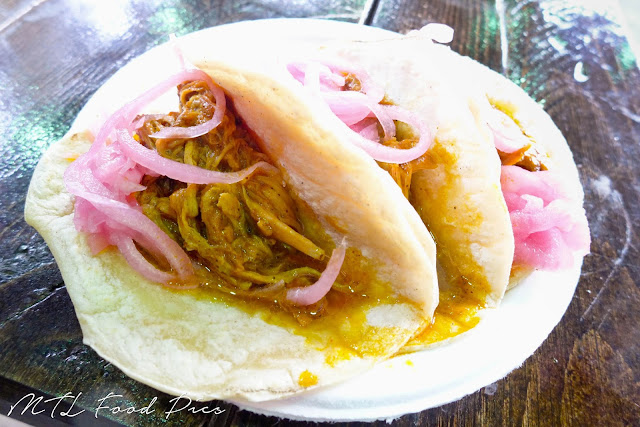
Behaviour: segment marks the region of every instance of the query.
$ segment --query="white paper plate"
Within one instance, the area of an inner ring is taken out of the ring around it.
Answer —
[[[340,384],[278,401],[262,402],[233,401],[238,407],[259,413],[301,420],[340,421],[388,419],[434,407],[454,401],[502,378],[525,361],[544,340],[560,320],[570,302],[580,275],[581,261],[570,270],[558,272],[535,272],[515,289],[508,292],[499,309],[486,311],[482,320],[476,328],[444,344],[422,352],[396,357],[379,365],[365,374]],[[395,34],[381,29],[333,21],[285,19],[243,22],[211,28],[190,34],[181,39],[193,44],[203,44],[212,38],[220,40],[247,40],[253,37],[271,37],[289,40],[296,43],[327,41],[331,38],[368,39],[392,36]],[[166,76],[167,70],[156,65],[161,63],[172,66],[166,58],[173,58],[166,43],[149,51],[132,61],[115,74],[94,96],[82,110],[73,126],[75,130],[88,128],[145,89],[139,82],[155,82]]]

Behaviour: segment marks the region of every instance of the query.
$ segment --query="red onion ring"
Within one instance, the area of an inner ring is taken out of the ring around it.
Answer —
[[[348,126],[350,126],[359,122],[371,114],[370,101],[365,94],[359,92],[349,91],[337,91],[333,92],[323,92],[322,97],[334,114]]]
[[[328,293],[338,276],[346,254],[346,243],[344,238],[339,246],[335,248],[325,269],[321,274],[317,281],[312,285],[305,287],[299,287],[288,289],[286,297],[288,300],[299,306],[305,306],[313,304],[319,301]]]
[[[195,70],[184,70],[168,78],[145,92],[132,101],[123,106],[110,116],[100,129],[89,152],[93,152],[106,143],[108,138],[115,129],[127,129],[132,132],[135,130],[132,124],[135,118],[144,107],[155,99],[162,95],[170,89],[186,81],[203,80],[208,83],[212,82],[209,76],[201,70],[193,69]],[[214,117],[219,113],[223,114],[222,108],[217,108]]]
[[[118,233],[113,233],[112,239],[129,264],[137,271],[147,278],[156,282],[165,283],[170,281],[175,278],[173,275],[162,271],[158,269],[147,261],[141,253],[137,249],[132,238]]]
[[[375,160],[387,163],[407,163],[420,157],[428,150],[432,141],[431,135],[426,125],[415,114],[396,106],[378,104],[384,97],[384,90],[373,82],[365,70],[354,65],[335,61],[320,60],[316,61],[311,60],[302,64],[298,62],[288,64],[287,68],[291,76],[313,92],[316,96],[321,96],[335,115],[355,132],[351,137],[351,141],[370,155]],[[395,120],[401,121],[413,127],[420,135],[418,142],[414,147],[407,149],[391,147],[380,144],[377,137],[377,130],[370,125],[356,125],[372,114],[377,118],[384,132],[384,140],[388,140],[394,137],[396,133]],[[359,80],[362,92],[334,90],[321,92],[320,75],[321,66],[326,66],[334,73],[347,73],[355,75]]]
[[[432,141],[429,130],[422,120],[418,119],[413,113],[395,106],[389,105],[383,106],[388,112],[392,119],[403,122],[411,126],[417,131],[420,136],[417,144],[413,147],[406,149],[399,149],[383,145],[366,138],[359,134],[353,133],[351,137],[351,141],[370,155],[375,160],[387,163],[406,163],[416,159],[423,155],[431,145]]]
[[[219,172],[207,170],[196,166],[180,163],[160,156],[156,151],[148,149],[144,147],[133,139],[127,130],[120,129],[116,133],[116,140],[122,149],[123,153],[140,165],[154,172],[172,179],[187,183],[200,184],[222,183],[227,184],[237,183],[248,177],[259,168],[265,171],[277,171],[277,168],[267,163],[262,161],[240,171],[234,172]]]
[[[388,114],[386,106],[371,102],[369,107],[380,123],[382,127],[384,134],[384,139],[385,141],[395,137],[396,133],[396,128],[393,119],[390,114]]]
[[[374,142],[379,142],[378,123],[375,119],[371,118],[365,118],[365,119],[349,127],[354,131],[358,133],[358,134],[366,139],[370,140]]]
[[[179,245],[165,233],[151,220],[140,211],[125,203],[99,195],[91,193],[79,182],[68,182],[67,187],[70,193],[82,198],[106,215],[110,223],[112,229],[119,224],[123,231],[129,230],[143,235],[147,241],[154,245],[150,250],[162,254],[180,277],[188,277],[194,274],[190,259]]]
[[[319,61],[328,67],[333,73],[344,73],[351,74],[357,77],[361,87],[361,92],[365,93],[372,100],[377,103],[383,100],[385,93],[384,88],[378,86],[363,68],[353,64],[333,59],[330,61]]]

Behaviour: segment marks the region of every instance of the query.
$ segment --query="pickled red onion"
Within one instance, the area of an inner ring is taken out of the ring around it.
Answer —
[[[109,240],[105,236],[101,234],[89,234],[87,237],[87,242],[91,251],[92,255],[96,255],[109,246],[110,244]]]
[[[366,71],[361,67],[354,64],[338,60],[334,58],[330,61],[322,61],[333,73],[341,73],[350,74],[356,77],[360,84],[361,92],[366,94],[369,98],[377,103],[383,100],[385,93],[384,89],[380,86],[376,84]]]
[[[366,95],[359,92],[347,91],[339,92],[327,92],[322,94],[322,97],[334,114],[344,123],[349,126],[359,122],[365,118],[371,115],[370,103]]]
[[[239,182],[249,176],[259,168],[266,171],[277,171],[277,168],[263,161],[258,162],[251,166],[240,171],[234,172],[220,172],[208,170],[195,166],[181,163],[162,157],[155,151],[144,147],[133,139],[129,134],[127,130],[118,130],[116,133],[116,140],[125,155],[139,164],[156,173],[183,182],[197,184],[208,184],[215,183],[230,184]]]
[[[287,68],[292,77],[302,84],[316,95],[322,97],[333,113],[346,125],[356,132],[350,136],[351,142],[365,151],[375,160],[387,163],[406,163],[416,159],[423,155],[431,144],[432,139],[429,130],[422,120],[412,113],[397,106],[378,104],[384,97],[384,90],[375,84],[365,70],[359,67],[337,61],[321,61],[295,62],[288,64]],[[377,132],[369,122],[364,125],[363,121],[371,117],[376,117],[380,123],[384,134],[384,140],[389,140],[395,136],[396,130],[394,120],[402,121],[414,128],[420,136],[418,142],[414,147],[407,149],[401,149],[380,144]],[[360,83],[361,88],[360,92],[345,90],[335,85],[328,84],[320,79],[320,75],[327,66],[336,75],[340,74],[354,74]]]
[[[323,64],[316,62],[293,62],[286,65],[289,72],[294,78],[300,82],[304,82],[308,72],[310,64],[315,64],[315,69],[311,74],[318,77],[309,77],[309,82],[313,88],[317,88],[319,90],[336,90],[345,85],[345,77],[332,72],[330,68]],[[313,80],[316,79],[317,83]]]
[[[367,117],[371,117],[375,116],[381,124],[384,134],[384,139],[389,140],[395,136],[396,130],[393,120],[386,109],[387,105],[380,105],[365,94],[353,91],[336,91],[332,92],[323,92],[321,96],[335,115],[349,127]]]
[[[514,264],[521,264],[533,267],[554,270],[570,267],[573,262],[573,254],[580,256],[589,254],[590,238],[588,225],[584,209],[580,205],[580,200],[564,186],[560,176],[550,171],[531,172],[516,166],[502,166],[501,185],[512,223],[515,242]]]
[[[131,133],[135,130],[134,125],[134,120],[143,108],[148,104],[172,88],[187,81],[204,80],[209,85],[215,86],[209,76],[201,70],[195,69],[191,70],[185,70],[173,75],[145,92],[132,101],[123,106],[107,119],[96,136],[90,151],[94,151],[103,144],[105,144],[112,132],[116,129],[128,129]],[[214,116],[219,113],[224,114],[223,108],[216,108]]]
[[[384,133],[384,139],[385,141],[395,137],[396,129],[394,121],[388,110],[388,106],[382,105],[375,103],[371,103],[370,108],[373,113],[380,123]]]
[[[300,287],[292,288],[287,291],[286,299],[297,305],[304,306],[313,304],[321,300],[329,291],[339,275],[346,253],[346,242],[344,238],[339,246],[335,248],[325,269],[321,274],[317,281],[312,285],[305,287]]]
[[[210,171],[168,160],[149,150],[132,139],[131,134],[148,116],[136,119],[143,107],[173,87],[186,81],[205,80],[216,97],[216,109],[212,119],[183,133],[171,133],[172,137],[185,137],[198,136],[209,131],[219,124],[226,108],[224,94],[205,73],[199,70],[183,70],[145,92],[133,101],[123,106],[107,119],[98,132],[90,150],[69,166],[64,175],[66,189],[76,196],[74,222],[77,230],[89,233],[88,241],[91,251],[95,254],[109,245],[116,245],[132,268],[152,281],[167,283],[178,278],[186,278],[195,274],[191,261],[182,248],[152,221],[144,215],[131,193],[146,188],[140,184],[144,175],[164,175],[184,182],[197,183],[233,183],[244,179],[257,169],[270,170],[276,168],[264,162],[260,162],[244,170],[232,173],[223,173]],[[164,258],[176,274],[160,270],[148,262],[138,250],[134,241],[159,259]],[[107,142],[115,132],[113,143]]]
[[[84,183],[77,181],[66,181],[67,190],[84,201],[80,206],[82,210],[76,206],[76,216],[91,214],[95,217],[100,215],[104,216],[98,229],[82,229],[81,231],[96,232],[101,228],[106,228],[103,234],[110,243],[118,245],[117,240],[121,233],[125,233],[128,237],[135,238],[137,234],[144,237],[135,240],[151,244],[150,251],[162,254],[174,270],[182,277],[187,277],[193,274],[193,268],[189,258],[180,246],[139,210],[124,202],[90,192]],[[137,270],[138,262],[131,266],[150,279],[155,280],[144,273],[147,269]],[[90,209],[97,211],[91,212],[86,211]]]
[[[376,120],[372,118],[367,118],[349,127],[354,131],[364,138],[375,142],[379,141],[378,124]]]
[[[147,278],[156,282],[164,283],[168,282],[174,278],[174,276],[158,269],[148,262],[137,249],[132,238],[122,234],[114,233],[113,240],[116,245],[127,261],[133,268]]]
[[[417,117],[414,113],[392,105],[383,105],[382,107],[388,110],[388,113],[392,119],[406,123],[415,129],[419,135],[419,139],[415,146],[407,149],[399,149],[383,145],[373,141],[359,134],[353,134],[351,138],[353,143],[364,150],[375,160],[387,163],[406,163],[416,159],[423,155],[429,148],[432,141],[429,130],[424,122]]]
[[[93,171],[95,177],[106,186],[113,190],[121,193],[125,196],[137,191],[142,191],[145,187],[139,184],[144,175],[144,171],[140,170],[132,160],[123,156],[121,152],[113,145],[106,146],[98,153]]]

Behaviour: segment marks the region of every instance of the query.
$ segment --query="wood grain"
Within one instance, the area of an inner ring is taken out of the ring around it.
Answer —
[[[565,135],[574,152],[586,193],[586,207],[592,231],[592,254],[586,258],[577,292],[562,322],[526,363],[502,380],[456,402],[395,420],[397,426],[422,425],[639,425],[640,415],[640,309],[638,241],[640,180],[635,164],[640,155],[640,73],[629,46],[613,18],[568,1],[378,0],[368,22],[374,25],[402,33],[430,22],[444,22],[457,29],[453,49],[474,58],[514,80],[545,107]],[[43,240],[22,220],[24,197],[33,168],[42,152],[68,129],[77,112],[98,87],[127,61],[166,39],[168,32],[184,33],[214,25],[254,18],[316,16],[358,22],[366,1],[254,1],[176,0],[169,2],[122,1],[108,9],[91,9],[70,0],[48,0],[40,2],[13,1],[0,8],[0,18],[9,24],[0,27],[0,190],[0,377],[36,391],[58,396],[70,390],[84,391],[81,402],[87,410],[109,391],[123,395],[121,402],[148,402],[157,395],[156,415],[145,418],[135,415],[104,415],[130,425],[156,425],[162,423],[161,411],[168,409],[170,397],[133,381],[82,344],[81,332],[63,283]],[[254,414],[222,402],[211,402],[225,411],[221,415],[183,414],[163,424],[227,426],[232,425],[308,425]],[[31,2],[38,4],[24,15],[12,21],[18,11]],[[586,81],[576,74],[580,62]],[[99,19],[106,13],[112,13],[108,20]]]

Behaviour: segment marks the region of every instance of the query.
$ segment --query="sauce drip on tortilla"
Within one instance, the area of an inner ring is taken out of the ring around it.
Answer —
[[[317,384],[318,380],[317,376],[307,370],[305,370],[299,375],[298,384],[303,387],[307,388],[313,386]]]
[[[456,336],[465,332],[473,328],[479,323],[480,319],[479,313],[482,305],[472,298],[461,297],[452,291],[440,291],[440,301],[434,315],[434,321],[421,332],[410,340],[400,353],[407,353],[420,348],[426,345],[430,345]]]

